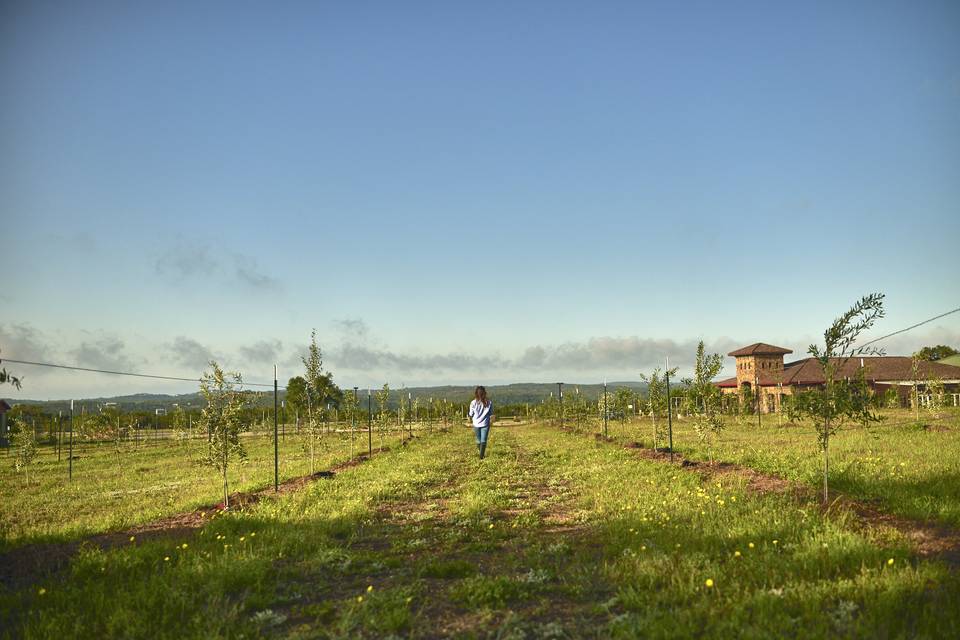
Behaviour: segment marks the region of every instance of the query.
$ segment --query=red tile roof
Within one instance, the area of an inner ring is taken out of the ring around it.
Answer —
[[[832,360],[839,368],[836,375],[839,379],[856,376],[862,361],[866,379],[870,382],[913,381],[912,358],[903,356],[872,356],[874,357],[852,358],[842,361],[838,358]],[[823,384],[825,380],[819,362],[812,357],[797,361],[786,363],[782,371],[763,371],[759,376],[759,386],[794,385],[810,385]],[[935,377],[945,380],[960,380],[960,367],[931,362],[922,361],[919,365],[919,376],[921,381]],[[716,383],[719,387],[737,387],[735,376]]]
[[[762,355],[780,355],[793,353],[792,350],[764,343],[756,343],[728,353],[728,356],[736,357],[739,356]]]

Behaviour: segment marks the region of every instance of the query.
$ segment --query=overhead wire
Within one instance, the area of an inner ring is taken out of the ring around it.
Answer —
[[[195,382],[200,383],[202,378],[194,378],[164,375],[119,371],[50,363],[27,361],[8,358],[3,358],[2,361],[18,364],[87,372],[143,378],[174,381]],[[273,383],[260,383],[243,381],[238,385],[243,386],[252,386],[273,388]],[[285,385],[277,388],[285,389]]]
[[[3,358],[1,361],[30,366],[37,366],[67,370],[152,379],[200,383],[200,378],[185,377],[111,370],[60,364],[29,361],[7,358]],[[881,341],[896,335],[901,334],[960,311],[960,306],[953,309],[924,320],[910,326],[874,339],[859,345],[861,348]],[[241,385],[272,388],[274,383],[242,382]],[[286,389],[286,385],[277,387]]]

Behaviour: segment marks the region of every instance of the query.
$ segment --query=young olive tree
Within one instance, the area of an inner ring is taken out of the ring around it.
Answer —
[[[887,389],[884,394],[883,403],[884,407],[888,409],[898,409],[901,405],[900,396],[895,388],[892,387]]]
[[[927,394],[927,409],[935,421],[942,417],[942,412],[946,404],[945,399],[945,389],[943,380],[939,377],[933,376],[928,378],[925,385]]]
[[[915,356],[912,359],[912,372],[913,382],[910,399],[912,407],[915,413],[915,419],[919,424],[920,416],[920,408],[919,383],[921,377],[920,370],[920,359]]]
[[[828,502],[829,454],[829,440],[846,421],[863,423],[878,422],[881,418],[870,411],[869,395],[863,368],[859,368],[853,380],[840,377],[839,373],[849,360],[860,355],[877,354],[882,352],[866,347],[855,347],[858,337],[884,315],[883,304],[884,294],[874,293],[864,297],[856,303],[845,313],[836,319],[824,333],[824,346],[810,345],[808,352],[819,364],[823,372],[825,382],[822,387],[797,394],[789,406],[791,417],[808,418],[813,421],[817,432],[819,445],[824,457],[823,472],[824,503]]]
[[[633,411],[632,407],[636,404],[636,394],[632,389],[625,387],[619,387],[614,394],[614,398],[615,412],[622,425],[626,423]]]
[[[589,403],[584,395],[580,393],[579,388],[576,388],[574,393],[565,396],[565,413],[569,415],[570,422],[574,424],[574,429],[579,432],[583,424],[591,414]]]
[[[14,467],[17,472],[24,472],[24,482],[29,484],[29,468],[35,459],[38,452],[34,429],[21,418],[13,418],[12,423],[13,429],[10,434],[11,444],[14,450]]]
[[[214,467],[222,474],[224,497],[224,509],[229,508],[228,477],[228,468],[231,458],[235,456],[242,464],[246,459],[246,452],[239,438],[242,427],[242,415],[245,404],[241,375],[237,372],[226,372],[214,361],[210,361],[210,372],[204,372],[200,382],[200,392],[206,404],[200,415],[200,425],[206,429],[210,436],[206,453],[200,461],[204,464]]]
[[[311,342],[306,356],[301,358],[305,369],[304,381],[305,383],[303,391],[305,398],[307,410],[307,435],[310,445],[311,474],[315,473],[315,456],[316,444],[322,435],[322,420],[324,416],[325,406],[328,401],[337,398],[336,388],[332,381],[332,375],[323,371],[322,352],[316,341],[316,330],[311,331]]]
[[[183,408],[178,405],[173,412],[172,423],[173,434],[176,442],[181,445],[185,444],[189,437],[187,416]]]
[[[344,395],[341,404],[342,413],[346,421],[350,426],[351,457],[353,456],[356,433],[355,428],[358,421],[359,413],[359,401],[356,394],[349,390]]]
[[[419,397],[414,397],[412,403],[412,405],[410,410],[411,414],[411,421],[417,423],[419,428],[420,417],[420,413],[421,401]]]
[[[608,390],[606,391],[601,390],[598,396],[596,407],[596,414],[599,420],[601,432],[606,438],[606,434],[603,430],[605,423],[608,427],[608,422],[616,416],[616,410],[615,397],[614,393]]]
[[[307,410],[306,393],[306,380],[301,376],[290,377],[286,386],[285,399],[287,410],[294,412],[296,433],[299,433],[300,427],[300,417],[301,413],[306,414]]]
[[[685,381],[688,388],[687,392],[689,400],[689,412],[694,416],[694,428],[701,443],[707,443],[711,445],[710,457],[712,461],[712,442],[707,442],[713,437],[719,436],[725,426],[719,409],[720,401],[720,389],[712,382],[722,368],[722,356],[718,354],[706,354],[703,341],[700,341],[697,348],[694,377]]]
[[[378,433],[380,437],[380,448],[383,450],[385,433],[389,429],[393,422],[393,417],[388,408],[391,392],[389,384],[385,383],[382,388],[375,393],[375,397],[377,405],[377,423]]]
[[[666,373],[658,366],[649,376],[641,374],[641,379],[647,383],[647,406],[651,416],[654,440],[654,449],[658,448],[659,442],[667,438],[666,425],[662,418],[668,412],[666,386],[666,375],[673,376],[677,373],[677,368],[672,368]]]

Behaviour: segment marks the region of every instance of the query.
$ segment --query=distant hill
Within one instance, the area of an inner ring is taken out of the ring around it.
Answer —
[[[536,403],[557,393],[557,383],[515,383],[507,385],[487,385],[487,392],[493,401],[500,404],[513,404]],[[405,389],[412,397],[425,399],[436,398],[444,399],[454,402],[468,402],[473,396],[473,386],[441,386],[437,387],[417,387]],[[603,384],[583,384],[565,383],[563,388],[565,397],[576,392],[589,397],[598,398],[602,392]],[[608,391],[612,392],[621,387],[629,388],[642,392],[646,392],[646,382],[608,382]]]
[[[76,409],[83,406],[89,411],[106,404],[116,405],[123,411],[141,411],[152,412],[156,409],[172,410],[175,405],[194,408],[203,407],[203,401],[198,393],[176,395],[140,393],[132,395],[78,399],[74,401]],[[513,404],[536,403],[557,393],[556,383],[516,383],[507,385],[487,385],[488,394],[498,404]],[[431,399],[441,399],[456,403],[467,403],[473,397],[473,386],[463,385],[448,385],[429,387],[410,387],[402,390],[405,399],[408,393],[411,399],[420,398],[422,403]],[[12,404],[39,405],[47,412],[69,411],[70,400],[41,401],[37,400],[15,400]],[[578,392],[588,397],[598,398],[602,390],[603,384],[569,384],[564,385],[565,396]],[[608,390],[612,392],[623,387],[642,392],[646,392],[646,382],[619,381],[608,383]],[[273,402],[272,394],[268,389],[258,404],[269,408]],[[397,406],[401,396],[401,389],[392,389],[390,406]],[[279,396],[282,401],[285,397],[285,392],[281,390]],[[361,397],[367,390],[360,390]]]

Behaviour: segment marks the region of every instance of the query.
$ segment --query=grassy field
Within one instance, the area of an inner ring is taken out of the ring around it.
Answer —
[[[883,412],[884,422],[866,428],[856,425],[848,426],[830,440],[830,484],[833,489],[899,516],[960,527],[960,413],[954,409],[935,421],[925,414],[918,424],[910,411]],[[822,485],[823,458],[813,426],[807,423],[778,425],[777,415],[764,415],[758,428],[755,416],[738,421],[728,418],[726,431],[705,443],[699,442],[691,420],[674,420],[674,449],[690,459],[733,462],[817,488]],[[653,447],[653,428],[649,418],[625,423],[609,422],[609,435],[622,442],[638,441],[649,447]]]
[[[189,440],[181,445],[169,439],[144,444],[122,443],[119,453],[114,443],[80,444],[74,450],[73,481],[67,482],[67,449],[63,449],[61,462],[52,447],[43,447],[27,477],[14,471],[12,457],[0,458],[0,487],[4,487],[0,510],[0,551],[31,542],[73,539],[84,535],[120,529],[173,514],[222,501],[222,478],[215,469],[198,463],[206,445],[204,440]],[[230,491],[246,491],[273,485],[274,457],[272,437],[260,434],[242,438],[249,455],[245,463],[231,466],[228,473]],[[367,435],[358,433],[354,445],[346,435],[326,436],[315,445],[315,468],[320,471],[367,448]],[[311,468],[307,438],[289,434],[280,443],[280,480],[310,474]],[[397,435],[392,435],[388,444],[397,442]],[[381,443],[375,434],[375,448]]]
[[[263,501],[242,512],[219,516],[192,532],[108,550],[84,549],[64,572],[0,594],[0,619],[7,621],[6,635],[29,637],[263,637],[310,638],[459,637],[467,638],[678,637],[957,637],[960,633],[960,575],[941,562],[918,558],[895,530],[866,528],[845,511],[823,516],[816,503],[785,495],[752,493],[736,478],[709,481],[694,470],[647,459],[622,447],[542,425],[494,429],[487,461],[478,461],[467,429],[429,435],[290,494]]]

